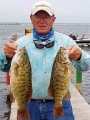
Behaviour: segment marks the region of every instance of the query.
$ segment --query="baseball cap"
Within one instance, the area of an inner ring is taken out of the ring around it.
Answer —
[[[40,2],[36,2],[32,8],[31,11],[32,16],[33,15],[38,12],[38,11],[43,10],[49,14],[51,17],[54,13],[54,11],[50,3],[46,1],[38,1]]]

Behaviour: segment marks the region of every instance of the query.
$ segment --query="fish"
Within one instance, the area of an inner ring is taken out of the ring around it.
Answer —
[[[69,57],[68,52],[70,51],[66,49],[67,48],[61,47],[60,48],[58,51],[53,64],[52,69],[51,75],[50,82],[48,89],[48,92],[51,97],[53,97],[54,101],[54,108],[53,113],[55,120],[57,116],[65,117],[64,109],[63,108],[62,101],[63,99],[67,99],[71,98],[71,95],[69,90],[68,89],[70,83],[71,77],[71,73],[73,73],[72,67]]]
[[[14,102],[16,100],[18,108],[17,106],[17,120],[20,120],[25,119],[30,120],[30,115],[27,108],[26,103],[27,101],[30,102],[32,95],[32,80],[31,82],[32,76],[32,72],[29,58],[26,50],[25,47],[21,47],[23,48],[19,48],[17,49],[15,54],[13,58],[12,58],[10,70],[10,77],[11,93],[13,97],[12,102]]]

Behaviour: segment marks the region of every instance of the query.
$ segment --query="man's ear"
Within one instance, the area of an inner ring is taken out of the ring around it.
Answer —
[[[32,15],[30,15],[30,19],[32,23]]]
[[[53,17],[53,23],[56,19],[56,17]]]

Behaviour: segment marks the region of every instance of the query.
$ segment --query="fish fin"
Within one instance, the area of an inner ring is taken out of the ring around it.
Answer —
[[[10,87],[10,93],[9,97],[10,95],[10,100],[11,102],[15,102],[15,98],[11,89],[11,85]]]
[[[54,97],[53,90],[51,86],[52,85],[49,85],[48,90],[48,94],[52,97]]]
[[[55,108],[54,106],[54,112],[53,110],[54,118],[56,118],[58,116],[64,117],[65,116],[63,107],[62,106],[58,108]]]
[[[68,68],[66,66],[64,69],[64,70],[65,75],[68,71]]]
[[[65,95],[64,98],[64,99],[68,99],[71,98],[71,95],[69,90],[68,90]]]
[[[15,102],[15,99],[11,91],[10,92],[10,100],[11,102]]]
[[[30,120],[30,115],[28,111],[28,109],[24,110],[26,111],[17,111],[17,120],[25,120],[23,119],[27,120]]]
[[[32,95],[32,90],[30,90],[29,94],[27,96],[27,101],[30,102]]]
[[[72,63],[69,67],[68,65],[66,66],[71,72],[71,74],[75,74],[75,72],[73,68],[71,67],[72,65]]]

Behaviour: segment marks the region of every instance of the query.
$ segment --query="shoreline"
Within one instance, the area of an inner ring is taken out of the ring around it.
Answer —
[[[16,22],[0,22],[0,25],[32,25],[32,23],[28,23]],[[90,23],[54,23],[54,25],[90,25]]]

